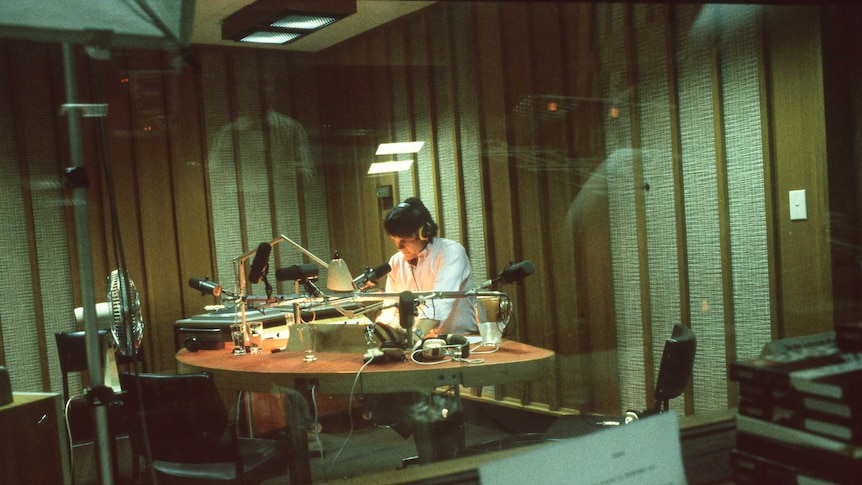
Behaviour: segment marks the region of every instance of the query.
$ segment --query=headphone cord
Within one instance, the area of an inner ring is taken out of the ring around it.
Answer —
[[[470,354],[488,354],[496,352],[500,349],[498,344],[490,344],[480,343],[480,344],[470,349]],[[481,351],[477,349],[479,349],[486,346],[493,347],[493,349]]]
[[[431,361],[422,361],[417,359],[416,355],[423,352],[425,350],[421,348],[412,351],[410,354],[411,361],[420,365],[437,365],[456,361],[471,364],[476,364],[483,363],[485,359],[472,359],[452,356],[447,354],[441,360]]]

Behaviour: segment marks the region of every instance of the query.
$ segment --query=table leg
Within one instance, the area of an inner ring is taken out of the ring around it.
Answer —
[[[303,395],[293,389],[284,389],[280,391],[284,394],[287,425],[287,438],[290,443],[293,453],[290,465],[290,484],[304,484],[312,482],[310,462],[310,454],[308,444],[308,423],[306,414],[307,404]]]

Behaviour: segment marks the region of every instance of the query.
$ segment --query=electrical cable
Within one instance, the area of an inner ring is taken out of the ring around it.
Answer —
[[[313,415],[312,432],[319,450],[321,461],[324,457],[324,451],[322,443],[320,439],[319,432],[319,414],[316,395],[315,391],[317,386],[312,384],[311,394],[313,411]]]
[[[71,474],[71,482],[75,484],[74,448],[69,416],[69,414],[72,400],[84,397],[83,393],[82,395],[73,396],[68,399],[64,407],[64,417],[69,446],[69,451]]]
[[[354,423],[352,409],[352,403],[356,387],[362,372],[373,360],[369,360],[363,364],[357,372],[356,376],[350,390],[348,401],[349,432],[347,436],[334,457],[330,466],[334,465],[352,436],[354,431]]]

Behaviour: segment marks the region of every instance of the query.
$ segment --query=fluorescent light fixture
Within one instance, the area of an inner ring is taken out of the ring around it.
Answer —
[[[284,33],[259,31],[251,34],[240,39],[241,42],[257,43],[264,44],[284,44],[300,37],[300,34],[292,33]]]
[[[398,161],[376,162],[372,163],[369,169],[368,174],[370,175],[402,171],[407,170],[412,166],[413,160],[404,160],[402,161]]]
[[[222,38],[236,41],[266,44],[286,44],[292,42],[334,23],[339,20],[356,12],[356,0],[257,0],[247,5],[223,20],[221,26]]]
[[[402,154],[409,153],[418,153],[424,144],[424,141],[416,141],[414,142],[384,143],[380,144],[375,154],[378,155]]]
[[[276,22],[274,22],[269,26],[284,29],[292,29],[312,31],[326,26],[338,20],[338,17],[322,16],[294,15],[289,15],[284,18]]]

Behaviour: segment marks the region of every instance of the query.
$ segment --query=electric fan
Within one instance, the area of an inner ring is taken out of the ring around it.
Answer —
[[[139,294],[127,271],[113,270],[109,279],[108,302],[112,319],[111,332],[116,345],[123,356],[131,356],[135,354],[142,340],[143,324]]]

